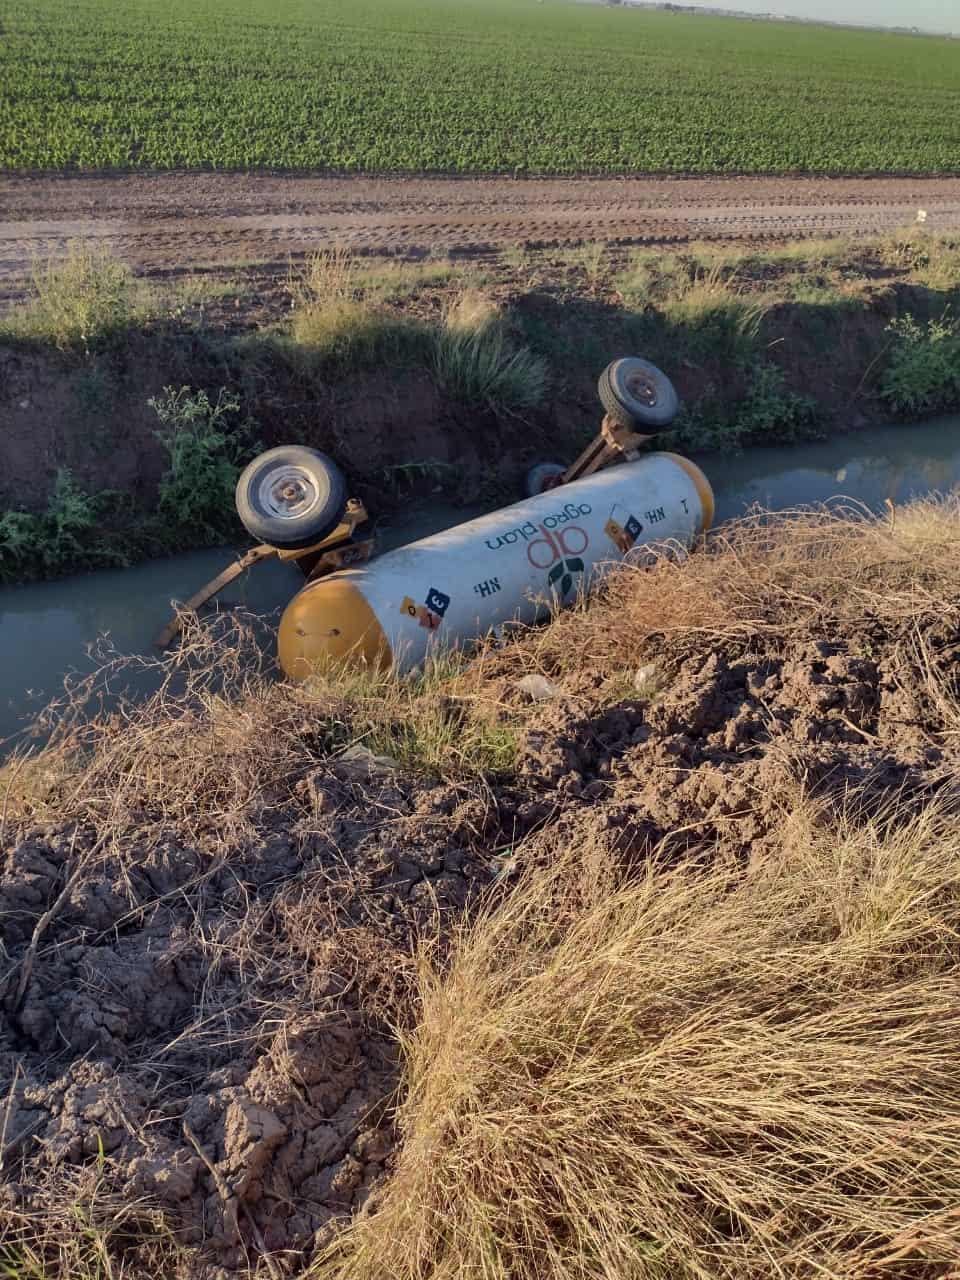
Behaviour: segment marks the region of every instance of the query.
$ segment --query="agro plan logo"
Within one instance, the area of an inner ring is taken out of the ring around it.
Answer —
[[[576,517],[591,515],[592,507],[588,504],[578,504],[568,501],[562,509],[546,516],[540,524],[529,521],[493,539],[487,539],[485,544],[491,551],[517,543],[525,543],[528,562],[537,570],[548,570],[547,581],[562,599],[571,591],[575,576],[584,572],[585,566],[582,556],[589,544],[589,536],[583,528],[571,523]]]
[[[538,570],[547,570],[547,585],[554,588],[562,600],[572,589],[575,576],[584,573],[585,565],[581,556],[589,544],[589,536],[581,526],[570,525],[551,531],[544,524],[539,527],[540,536],[533,539],[527,544],[527,557],[530,564]]]

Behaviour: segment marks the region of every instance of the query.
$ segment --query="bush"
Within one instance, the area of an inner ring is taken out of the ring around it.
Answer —
[[[236,532],[235,488],[242,466],[259,447],[252,441],[252,423],[238,421],[239,397],[221,388],[214,404],[205,391],[191,392],[190,387],[166,387],[162,395],[148,400],[164,427],[156,434],[170,455],[170,466],[159,482],[158,515],[193,544],[215,542]]]
[[[124,331],[135,317],[132,294],[133,280],[130,271],[104,248],[94,248],[75,240],[69,244],[66,257],[61,260],[52,259],[44,266],[36,265],[33,274],[34,297],[7,317],[3,327],[9,336],[48,342],[63,351],[87,353]]]
[[[705,397],[692,406],[683,405],[670,434],[678,446],[693,449],[705,449],[738,446],[748,442],[765,443],[787,443],[823,437],[817,401],[786,388],[783,371],[774,364],[758,364],[748,371],[750,380],[745,394],[732,410],[715,397]]]
[[[63,468],[58,473],[46,510],[40,513],[12,510],[0,512],[0,581],[17,582],[58,575],[83,566],[124,563],[122,555],[102,543],[98,533],[100,518],[108,494],[91,496],[78,489],[71,473]]]
[[[735,411],[734,430],[737,440],[790,442],[822,437],[816,401],[786,388],[784,372],[777,366],[767,363],[754,366],[748,392]]]
[[[880,382],[881,395],[898,414],[931,414],[955,409],[960,403],[960,324],[945,315],[938,320],[932,319],[922,324],[912,315],[908,314],[892,322],[887,328],[894,338],[889,360]]]

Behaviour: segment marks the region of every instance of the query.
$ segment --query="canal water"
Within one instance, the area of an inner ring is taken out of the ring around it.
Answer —
[[[8,746],[17,741],[37,712],[62,690],[65,676],[91,672],[99,661],[89,650],[100,641],[120,654],[152,653],[152,639],[169,615],[171,601],[185,599],[233,559],[237,549],[220,548],[147,563],[131,569],[102,571],[52,582],[0,589],[0,737]],[[775,511],[847,497],[879,510],[887,499],[900,504],[915,495],[948,490],[960,483],[960,418],[952,417],[912,426],[885,427],[803,446],[755,449],[739,454],[698,457],[712,484],[717,498],[717,522],[739,515],[755,503]],[[259,614],[278,613],[303,580],[295,566],[267,560],[237,581],[220,596],[221,607],[240,606]],[[481,510],[436,503],[409,512],[378,529],[378,545],[385,550],[466,521]]]

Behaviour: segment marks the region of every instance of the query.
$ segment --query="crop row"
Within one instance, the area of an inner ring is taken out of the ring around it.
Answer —
[[[164,0],[7,0],[0,56],[0,165],[6,168],[196,167],[547,173],[655,171],[746,172],[827,171],[960,172],[960,42],[530,0]]]

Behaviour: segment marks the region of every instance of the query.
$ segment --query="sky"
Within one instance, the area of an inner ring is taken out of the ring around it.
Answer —
[[[960,0],[676,0],[676,2],[702,7],[729,8],[747,12],[762,12],[869,25],[900,26],[960,33]]]

